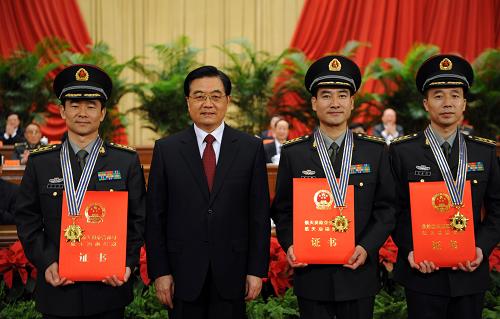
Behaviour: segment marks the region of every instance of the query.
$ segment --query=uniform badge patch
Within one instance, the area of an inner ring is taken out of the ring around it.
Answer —
[[[63,182],[63,178],[59,177],[56,177],[49,179],[49,183],[54,184],[62,183]]]
[[[475,172],[484,171],[484,166],[483,162],[469,162],[467,165],[467,172]]]
[[[350,166],[350,174],[362,174],[369,173],[371,172],[371,168],[370,164],[355,164]]]
[[[302,173],[303,174],[306,176],[311,176],[316,174],[316,172],[312,170],[308,169],[307,170],[303,170]]]
[[[98,172],[98,180],[101,181],[120,180],[121,180],[121,174],[119,170],[115,170],[113,171],[104,171]]]

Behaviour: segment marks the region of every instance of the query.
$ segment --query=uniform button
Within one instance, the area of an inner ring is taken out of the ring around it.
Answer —
[[[57,196],[57,192],[53,192],[52,196],[53,195],[55,198]]]
[[[212,209],[208,209],[208,214],[212,214],[213,212],[213,210]]]
[[[478,182],[478,181],[474,179],[473,182],[475,184],[479,183]]]
[[[113,192],[114,192],[114,189],[111,189],[108,191]]]
[[[361,181],[359,184],[360,187],[363,187],[364,185],[363,181],[362,183]]]
[[[425,180],[423,179],[421,179],[420,182],[425,182]]]

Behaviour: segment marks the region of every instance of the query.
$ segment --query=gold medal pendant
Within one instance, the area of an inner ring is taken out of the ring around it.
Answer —
[[[453,230],[459,231],[463,231],[466,229],[467,225],[467,223],[469,219],[467,218],[457,209],[457,211],[450,219],[450,225]]]
[[[334,230],[337,232],[347,232],[349,228],[349,221],[346,217],[342,215],[342,207],[339,207],[339,216],[335,217],[333,221],[332,220]]]
[[[66,238],[67,242],[75,243],[76,242],[80,242],[84,232],[80,226],[75,223],[75,218],[73,218],[73,224],[69,225],[64,231],[64,237]]]

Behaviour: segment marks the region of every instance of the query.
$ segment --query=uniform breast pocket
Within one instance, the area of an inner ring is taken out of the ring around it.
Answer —
[[[60,218],[61,213],[62,201],[63,189],[56,189],[42,188],[40,192],[40,205],[44,219],[55,219]]]
[[[114,181],[99,181],[96,185],[96,190],[101,191],[123,191],[127,189],[126,186],[125,181],[121,180],[118,180]]]

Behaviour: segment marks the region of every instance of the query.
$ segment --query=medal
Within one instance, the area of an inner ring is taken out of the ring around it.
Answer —
[[[461,134],[457,132],[459,147],[459,159],[456,179],[454,180],[449,166],[440,147],[436,137],[430,126],[428,126],[424,132],[425,135],[429,141],[430,146],[446,185],[449,195],[443,193],[437,194],[432,198],[434,208],[442,213],[449,210],[450,206],[456,209],[455,214],[449,219],[451,228],[456,231],[462,231],[466,230],[468,218],[460,212],[460,208],[463,207],[463,198],[467,169],[467,150],[465,140]],[[449,200],[450,195],[452,204],[450,205]]]
[[[347,232],[349,229],[349,221],[346,217],[342,215],[342,210],[346,207],[345,203],[349,176],[349,172],[351,165],[353,145],[353,135],[351,130],[346,129],[345,140],[339,181],[337,184],[337,179],[331,162],[322,136],[319,128],[314,132],[314,137],[318,145],[317,149],[330,189],[333,194],[335,204],[334,208],[338,209],[339,215],[332,220],[332,225],[335,232]]]
[[[80,242],[82,237],[83,237],[83,231],[80,226],[75,223],[75,218],[73,218],[73,224],[69,225],[64,231],[64,237],[66,238],[67,242],[75,243],[76,242]]]
[[[103,143],[102,138],[98,137],[95,142],[89,155],[89,159],[84,168],[76,190],[75,189],[73,181],[73,173],[71,167],[69,155],[69,143],[67,139],[62,145],[60,156],[60,160],[62,169],[64,186],[67,197],[68,212],[74,222],[64,230],[64,236],[68,242],[74,243],[81,241],[84,231],[80,226],[76,224],[75,219],[80,215],[80,211],[87,188],[101,147]]]

